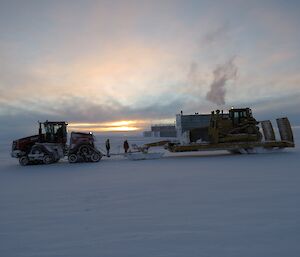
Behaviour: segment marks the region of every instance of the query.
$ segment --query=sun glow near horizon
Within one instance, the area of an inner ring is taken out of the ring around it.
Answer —
[[[69,128],[73,130],[79,131],[90,132],[90,131],[95,132],[128,132],[139,131],[146,127],[147,122],[146,121],[136,120],[119,120],[121,121],[103,122],[87,123],[81,122],[83,123],[77,122],[70,122],[69,124]]]

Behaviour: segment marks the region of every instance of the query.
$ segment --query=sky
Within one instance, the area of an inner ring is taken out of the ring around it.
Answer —
[[[171,0],[125,1],[53,0],[33,1],[0,0],[0,128],[2,137],[13,138],[33,134],[37,127],[37,120],[65,120],[75,129],[83,128],[99,131],[122,126],[130,130],[141,130],[153,123],[172,122],[181,110],[185,113],[208,113],[212,110],[234,107],[251,107],[255,116],[259,119],[273,119],[280,116],[289,116],[294,126],[300,125],[300,1],[249,1]]]

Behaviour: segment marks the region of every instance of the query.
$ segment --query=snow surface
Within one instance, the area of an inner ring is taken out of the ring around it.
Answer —
[[[106,256],[139,256],[178,256],[182,257],[195,256],[244,256],[264,257],[269,256],[300,256],[300,148],[278,153],[247,155],[232,155],[225,152],[215,153],[171,154],[167,153],[163,159],[136,161],[131,161],[119,156],[114,156],[110,159],[104,158],[98,163],[68,164],[66,160],[55,164],[24,167],[19,166],[16,159],[9,157],[9,145],[1,144],[0,152],[0,257],[34,256],[39,257],[50,256],[73,257]],[[111,137],[112,151],[118,152],[121,148],[123,138]],[[141,143],[146,138],[128,138],[129,143]],[[105,139],[99,136],[98,142],[103,149]],[[300,130],[296,130],[297,138],[300,138]]]

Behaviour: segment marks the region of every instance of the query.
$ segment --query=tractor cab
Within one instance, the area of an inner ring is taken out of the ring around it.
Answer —
[[[53,143],[57,143],[66,144],[67,140],[67,123],[63,121],[55,122],[51,122],[47,121],[43,123],[39,122],[39,133],[40,141],[42,142]],[[43,128],[42,130],[42,126],[43,124]]]

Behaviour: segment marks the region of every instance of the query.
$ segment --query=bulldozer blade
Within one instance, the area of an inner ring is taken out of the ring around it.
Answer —
[[[293,134],[290,123],[287,117],[282,117],[284,118],[280,118],[276,119],[281,139],[283,141],[293,142],[294,144],[294,139]]]
[[[270,120],[260,121],[262,127],[265,140],[266,141],[275,141],[276,139],[275,140],[275,135],[272,124]]]

